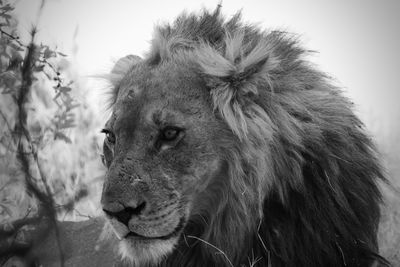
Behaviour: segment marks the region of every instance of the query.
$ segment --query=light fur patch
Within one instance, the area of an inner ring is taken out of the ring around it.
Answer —
[[[270,72],[278,67],[279,61],[273,54],[271,44],[262,38],[253,48],[248,44],[244,43],[244,33],[240,31],[231,36],[228,34],[225,39],[225,52],[219,51],[205,43],[201,44],[194,52],[196,60],[202,71],[207,76],[208,84],[211,88],[211,94],[214,104],[214,108],[218,109],[234,133],[242,140],[246,139],[250,135],[262,141],[271,138],[272,132],[270,119],[263,109],[253,102],[249,96],[258,94],[257,84],[260,82],[266,83],[271,91],[273,90],[270,78]]]
[[[124,240],[119,243],[119,253],[123,259],[127,260],[131,263],[133,267],[145,266],[153,264],[156,265],[162,261],[166,256],[172,252],[177,242],[178,238],[173,238],[168,240],[160,240],[147,242],[142,242],[138,243],[133,241]]]

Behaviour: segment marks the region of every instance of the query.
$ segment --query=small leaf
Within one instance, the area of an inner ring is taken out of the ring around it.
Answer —
[[[7,14],[1,14],[1,16],[7,20],[11,19],[11,15]]]
[[[48,48],[50,47],[46,47],[45,51],[43,53],[44,58],[47,59],[55,56],[55,52],[50,49]]]
[[[54,100],[55,100],[60,97],[61,93],[59,91],[53,99]]]
[[[77,192],[76,191],[74,200],[77,201],[78,201],[87,196],[88,196],[89,193],[88,190],[85,185],[81,185],[81,186]]]
[[[78,103],[74,104],[73,104],[68,107],[68,110],[71,110],[80,106],[80,104]]]
[[[59,92],[64,93],[70,92],[72,89],[70,87],[62,86],[64,87],[60,87],[58,88]]]
[[[72,128],[76,126],[74,123],[74,119],[67,119],[65,122],[61,123],[58,127],[58,129],[61,129]]]
[[[56,53],[59,55],[65,57],[67,57],[67,55],[63,53],[59,52]]]
[[[14,9],[15,8],[10,5],[10,4],[6,4],[5,6],[0,7],[1,10],[6,11],[4,12],[10,11]],[[2,4],[1,2],[0,4]]]
[[[41,72],[44,73],[49,80],[52,80],[52,76],[48,73],[45,71]],[[44,70],[44,69],[43,68],[43,70]]]
[[[12,42],[10,42],[9,45],[10,47],[17,51],[24,51],[24,49],[20,46]]]
[[[42,72],[43,71],[45,66],[43,65],[38,65],[40,66],[35,65],[33,69],[35,72]]]
[[[65,141],[65,142],[70,144],[72,143],[71,139],[64,134],[65,133],[60,132],[56,132],[54,138],[55,140],[59,139]]]

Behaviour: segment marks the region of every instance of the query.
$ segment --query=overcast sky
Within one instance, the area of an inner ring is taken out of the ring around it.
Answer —
[[[357,108],[367,123],[390,131],[400,119],[400,39],[400,1],[394,0],[349,0],[329,1],[313,0],[273,1],[261,0],[231,1],[225,0],[222,4],[222,12],[229,17],[238,10],[242,10],[244,20],[257,23],[262,27],[283,29],[295,33],[301,34],[303,43],[308,49],[320,51],[310,59],[337,79],[357,105]],[[166,1],[104,0],[48,0],[39,20],[40,40],[50,45],[57,45],[61,51],[73,56],[76,67],[82,75],[100,74],[108,71],[116,59],[128,54],[144,55],[148,48],[154,25],[161,22],[170,21],[183,10],[196,11],[203,7],[216,8],[218,0],[195,1],[191,0]],[[16,13],[19,20],[19,28],[23,35],[28,32],[30,27],[36,20],[40,0],[16,0],[17,6]]]

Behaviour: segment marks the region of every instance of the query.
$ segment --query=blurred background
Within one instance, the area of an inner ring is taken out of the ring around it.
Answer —
[[[34,83],[28,123],[29,130],[38,137],[39,160],[43,163],[42,168],[48,175],[48,183],[58,202],[63,203],[57,214],[58,218],[72,220],[82,220],[99,214],[99,200],[103,170],[100,160],[102,137],[100,131],[108,115],[104,102],[107,86],[103,80],[94,77],[108,73],[119,58],[129,54],[144,55],[149,47],[154,25],[171,21],[184,10],[195,11],[203,8],[214,9],[218,4],[218,0],[205,0],[201,2],[192,0],[155,1],[109,0],[23,0],[7,1],[3,0],[0,4],[10,3],[15,9],[8,11],[12,17],[5,27],[17,36],[20,44],[30,44],[32,25],[37,27],[35,42],[42,45],[38,55],[41,74],[37,75]],[[391,185],[383,185],[386,200],[380,232],[381,248],[387,256],[400,262],[400,199],[400,107],[398,103],[400,99],[400,1],[395,0],[375,1],[370,0],[336,1],[305,0],[301,1],[273,1],[261,0],[233,1],[222,1],[222,11],[228,18],[241,9],[244,20],[268,29],[279,29],[298,34],[304,46],[314,52],[309,59],[333,77],[335,81],[354,102],[356,111],[363,121],[379,148]],[[0,220],[9,220],[26,216],[26,210],[38,208],[32,204],[32,196],[24,195],[20,190],[24,183],[23,179],[9,179],[19,175],[15,164],[6,156],[8,152],[4,143],[0,147],[0,196],[3,200],[0,206]],[[17,123],[11,114],[16,110],[10,103],[7,94],[2,95],[0,102],[4,116],[0,123],[12,125]],[[4,126],[0,133],[6,136]]]

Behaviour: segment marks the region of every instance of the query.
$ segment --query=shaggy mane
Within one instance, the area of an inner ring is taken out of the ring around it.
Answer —
[[[280,31],[262,31],[256,27],[242,22],[240,12],[227,20],[221,15],[219,6],[214,12],[204,11],[200,14],[182,14],[173,23],[157,27],[148,54],[142,61],[154,67],[170,60],[183,60],[193,62],[199,74],[204,80],[210,92],[210,99],[219,118],[225,122],[230,132],[223,136],[219,148],[226,162],[226,179],[215,181],[203,197],[211,201],[200,211],[195,212],[174,252],[160,266],[243,266],[295,266],[369,266],[375,263],[388,264],[378,253],[376,233],[380,215],[379,205],[382,200],[377,183],[383,176],[373,144],[363,129],[363,125],[353,112],[351,104],[324,74],[314,69],[304,58],[306,52],[295,39]],[[114,85],[118,89],[118,81],[113,80]]]

